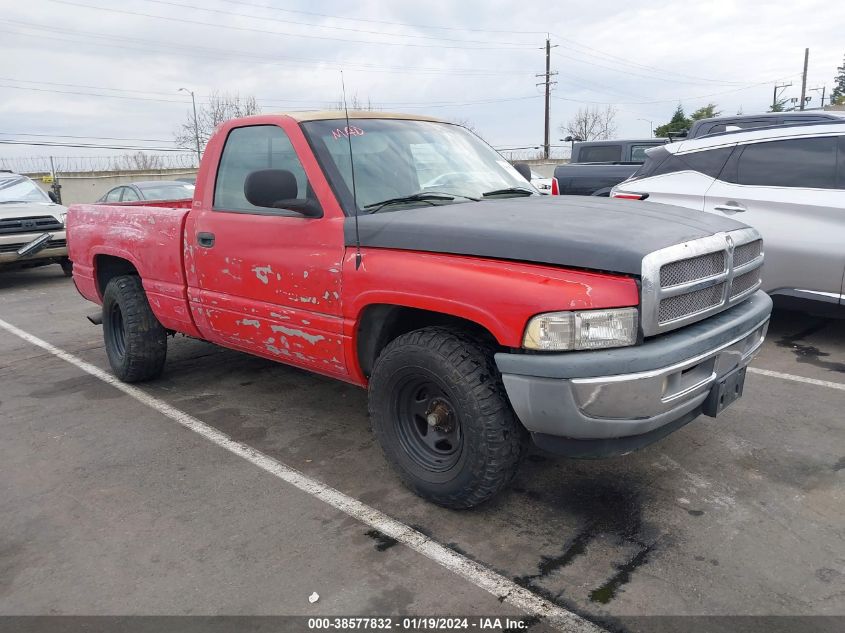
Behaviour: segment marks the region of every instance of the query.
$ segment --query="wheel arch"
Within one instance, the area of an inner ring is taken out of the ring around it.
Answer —
[[[362,308],[356,323],[354,336],[355,342],[354,346],[358,368],[362,376],[368,379],[378,356],[385,346],[398,337],[409,332],[426,327],[441,326],[469,332],[478,337],[496,346],[501,347],[491,329],[479,322],[465,317],[446,312],[404,305],[385,303],[373,303]]]
[[[101,299],[109,282],[115,277],[126,275],[141,276],[135,264],[125,258],[113,255],[105,254],[98,254],[93,258],[94,269],[97,291]]]

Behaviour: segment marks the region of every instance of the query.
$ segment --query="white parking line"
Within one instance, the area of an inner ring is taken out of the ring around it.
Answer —
[[[120,382],[116,377],[37,337],[1,319],[0,328],[42,349],[110,385],[219,446],[261,468],[265,471],[387,535],[393,538],[507,603],[529,614],[541,617],[549,624],[561,631],[599,633],[602,629],[579,616],[547,600],[486,567],[446,547],[405,524],[240,442],[234,440],[218,430],[136,387]]]
[[[787,380],[809,384],[845,391],[845,383],[841,383],[830,381],[821,380],[780,372],[753,367],[748,367],[747,372]]]

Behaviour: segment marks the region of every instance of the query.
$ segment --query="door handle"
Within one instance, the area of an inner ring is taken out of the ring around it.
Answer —
[[[214,233],[202,232],[198,232],[197,235],[197,242],[200,247],[209,248],[214,247],[215,237]]]
[[[745,212],[746,208],[745,206],[735,202],[728,202],[723,205],[718,205],[714,206],[714,209],[719,211],[726,212]]]

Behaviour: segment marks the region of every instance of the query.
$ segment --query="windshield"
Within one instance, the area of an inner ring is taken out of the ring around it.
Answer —
[[[32,181],[29,178],[21,176],[15,176],[11,178],[0,179],[0,204],[18,202],[37,202],[39,203],[50,202],[49,197]]]
[[[307,122],[302,125],[332,186],[348,213],[353,210],[349,144],[351,139],[355,176],[355,186],[358,210],[364,210],[385,201],[432,192],[453,195],[455,200],[439,200],[439,204],[465,202],[469,199],[482,198],[485,193],[494,192],[498,195],[509,195],[512,188],[531,193],[537,192],[511,165],[483,141],[460,126],[426,121],[379,119],[354,119],[347,130],[345,120],[326,120]],[[432,199],[417,198],[389,209],[435,204]]]
[[[178,184],[154,185],[140,187],[145,200],[153,201],[158,200],[176,200],[193,197],[195,186],[187,183],[182,183]]]

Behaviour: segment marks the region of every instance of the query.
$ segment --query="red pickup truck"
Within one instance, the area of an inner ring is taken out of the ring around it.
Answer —
[[[164,371],[168,334],[180,333],[367,387],[373,429],[387,457],[410,489],[440,505],[465,509],[487,500],[511,481],[530,438],[545,449],[576,458],[625,454],[657,440],[702,414],[714,415],[741,395],[745,369],[763,341],[772,305],[758,288],[764,248],[756,231],[731,220],[660,205],[612,200],[542,196],[488,145],[460,126],[422,117],[370,112],[327,112],[249,117],[228,122],[210,139],[199,171],[194,200],[169,206],[75,205],[69,211],[68,236],[76,286],[85,298],[102,305],[105,346],[112,369],[122,381],[148,381]]]

